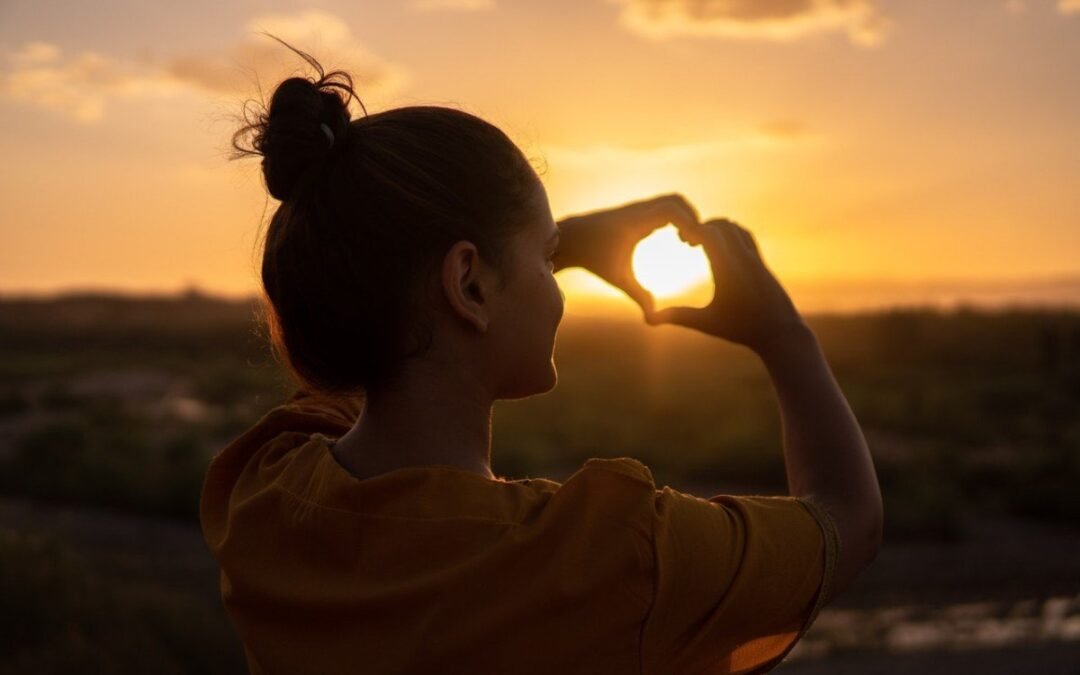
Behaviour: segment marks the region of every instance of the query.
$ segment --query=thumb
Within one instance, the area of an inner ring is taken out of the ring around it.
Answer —
[[[632,281],[624,287],[624,292],[640,306],[646,319],[654,313],[655,301],[651,293],[635,281]]]
[[[646,320],[649,325],[673,324],[691,328],[697,328],[700,317],[700,309],[689,307],[670,307],[648,313]]]

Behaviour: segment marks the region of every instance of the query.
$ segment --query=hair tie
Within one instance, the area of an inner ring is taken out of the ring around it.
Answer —
[[[321,123],[320,126],[323,132],[327,137],[330,143],[330,147],[332,148],[334,144],[335,139],[334,134],[330,127],[325,123]]]

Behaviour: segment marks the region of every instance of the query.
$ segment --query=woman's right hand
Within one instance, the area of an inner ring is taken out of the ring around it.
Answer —
[[[794,329],[805,329],[805,323],[784,289],[766,267],[750,232],[730,220],[722,218],[707,221],[690,237],[684,237],[690,245],[702,245],[709,259],[714,282],[714,296],[706,308],[674,307],[654,311],[646,317],[651,326],[668,323],[687,327],[746,346],[759,353],[770,345],[772,340],[786,336]]]

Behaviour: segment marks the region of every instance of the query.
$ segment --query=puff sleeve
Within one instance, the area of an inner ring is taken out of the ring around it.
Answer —
[[[813,503],[793,497],[751,497],[720,495],[705,499],[666,487],[655,490],[651,528],[654,593],[642,634],[642,674],[668,673],[708,674],[765,672],[780,662],[814,620],[830,585],[839,547],[835,524],[828,513]]]

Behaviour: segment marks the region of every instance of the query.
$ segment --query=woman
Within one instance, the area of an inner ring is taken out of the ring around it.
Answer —
[[[221,592],[254,673],[761,673],[779,662],[827,603],[874,558],[880,541],[882,503],[867,445],[812,333],[760,257],[750,232],[725,219],[700,222],[692,206],[674,194],[555,222],[540,180],[520,151],[498,128],[464,112],[438,107],[405,107],[350,119],[351,80],[341,72],[326,74],[311,56],[297,51],[319,72],[317,81],[291,77],[276,88],[267,113],[237,133],[237,147],[261,155],[268,192],[281,201],[266,234],[262,271],[273,343],[303,387],[215,457],[206,477],[200,510],[204,536],[221,566]],[[783,416],[789,496],[697,498],[655,483],[648,468],[633,458],[590,459],[566,481],[497,478],[490,468],[492,402],[546,392],[557,384],[552,351],[564,304],[554,274],[571,265],[591,270],[637,300],[649,324],[676,324],[747,346],[761,357],[775,384]],[[708,307],[658,310],[630,273],[631,250],[640,238],[669,222],[710,256],[717,294]]]

